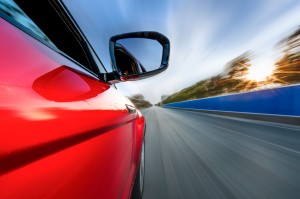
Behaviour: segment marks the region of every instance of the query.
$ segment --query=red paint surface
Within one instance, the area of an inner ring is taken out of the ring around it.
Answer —
[[[85,72],[74,63],[52,50],[0,18],[0,68],[0,139],[0,198],[129,198],[137,168],[144,129],[144,118],[140,113],[133,115],[128,113],[125,104],[132,104],[114,89],[105,83],[100,82]]]

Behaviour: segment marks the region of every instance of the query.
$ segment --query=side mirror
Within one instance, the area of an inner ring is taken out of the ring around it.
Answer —
[[[135,33],[130,33],[118,35],[110,38],[109,47],[111,59],[112,63],[114,80],[110,82],[126,81],[130,81],[142,79],[158,74],[167,69],[170,51],[170,43],[167,37],[159,33],[155,32],[133,32]]]

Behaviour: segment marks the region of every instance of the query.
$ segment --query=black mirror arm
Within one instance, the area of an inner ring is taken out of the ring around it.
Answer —
[[[104,73],[100,73],[99,75],[99,79],[110,84],[115,84],[121,82],[121,80],[118,74],[119,73],[117,73],[113,71],[114,72]]]

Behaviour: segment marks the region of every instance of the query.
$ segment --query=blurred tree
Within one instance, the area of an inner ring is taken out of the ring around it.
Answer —
[[[169,96],[161,102],[164,104],[181,101],[196,99],[214,96],[225,94],[238,92],[243,91],[247,88],[247,89],[251,89],[256,86],[253,84],[249,84],[249,81],[245,80],[245,75],[247,74],[248,68],[251,64],[250,65],[251,57],[251,52],[246,52],[226,64],[225,71],[218,75],[214,76],[209,79],[200,81],[197,83],[191,86]]]
[[[164,104],[169,103],[188,100],[220,95],[224,94],[241,92],[250,90],[273,83],[283,85],[295,84],[300,82],[300,25],[292,34],[278,42],[279,47],[282,48],[284,55],[275,64],[276,68],[273,73],[273,75],[262,82],[257,82],[246,79],[246,76],[251,65],[252,53],[248,51],[242,54],[226,64],[224,72],[209,79],[200,81],[193,85],[178,92],[171,95],[162,101]]]
[[[300,81],[300,25],[292,34],[282,40],[278,43],[280,48],[282,48],[284,53],[283,57],[277,61],[275,65],[277,67],[274,71],[274,82],[277,83],[281,83],[285,85],[299,83]]]
[[[144,96],[141,94],[136,94],[134,95],[133,95],[129,97],[128,97],[133,104],[139,109],[143,109],[151,107],[152,105],[149,101],[145,100]]]
[[[252,54],[248,51],[237,57],[228,63],[226,64],[225,71],[227,74],[229,79],[243,79],[247,72],[250,65],[251,57]]]

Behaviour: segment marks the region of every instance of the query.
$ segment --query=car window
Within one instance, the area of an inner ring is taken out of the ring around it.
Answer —
[[[64,13],[61,7],[57,7],[53,6],[53,2],[47,1],[34,1],[26,0],[28,1],[18,0],[0,0],[0,15],[13,24],[29,34],[70,59],[76,62],[84,68],[91,72],[98,73],[99,71],[98,67],[89,49],[88,45],[76,28]]]
[[[41,39],[51,45],[54,45],[51,41],[40,29],[23,11],[14,1],[10,0],[0,0],[0,12],[1,12],[8,16],[9,18],[25,27],[26,28],[37,37]]]

